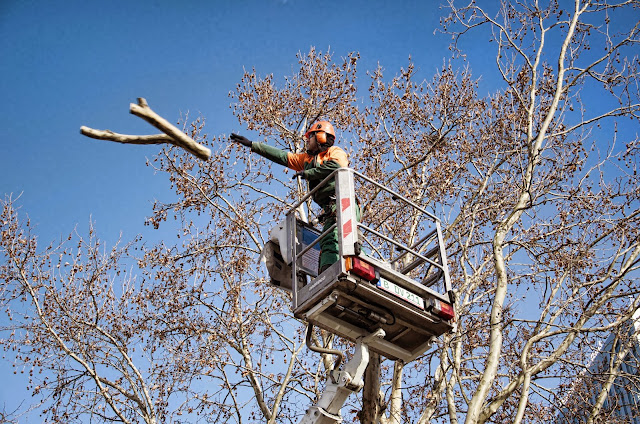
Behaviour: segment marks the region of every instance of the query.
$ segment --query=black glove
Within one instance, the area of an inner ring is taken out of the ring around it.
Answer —
[[[230,137],[230,141],[237,143],[244,145],[242,146],[251,147],[252,145],[252,141],[242,136],[232,133]]]
[[[292,179],[294,179],[298,177],[303,178],[301,179],[306,179],[306,177],[304,173],[304,171],[298,171],[293,175]]]

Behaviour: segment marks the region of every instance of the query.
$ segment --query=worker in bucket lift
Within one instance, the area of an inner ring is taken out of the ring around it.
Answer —
[[[329,121],[318,121],[313,124],[305,134],[306,149],[305,153],[292,153],[258,142],[253,142],[242,136],[232,133],[229,140],[250,148],[254,152],[274,162],[297,171],[293,178],[299,177],[308,181],[309,190],[312,190],[331,173],[341,167],[348,167],[348,158],[346,152],[338,146],[334,146],[335,138],[335,129]],[[336,223],[335,180],[332,180],[313,194],[313,200],[324,210],[319,218],[323,225],[323,232]],[[321,273],[331,265],[339,260],[339,249],[337,235],[337,228],[334,231],[320,240],[320,250],[319,273]]]

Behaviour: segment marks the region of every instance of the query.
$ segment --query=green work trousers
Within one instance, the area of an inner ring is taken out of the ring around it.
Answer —
[[[319,264],[319,273],[322,273],[326,268],[339,260],[339,250],[337,226],[334,230],[325,236],[320,241],[320,248],[321,250]],[[327,231],[330,227],[336,223],[335,213],[324,220],[322,232]]]
[[[329,233],[320,240],[320,248],[321,250],[318,269],[319,274],[331,265],[335,263],[340,259],[337,226],[333,231]],[[336,206],[335,201],[325,206],[323,208],[325,216],[322,232],[326,231],[336,223]],[[361,219],[361,212],[358,204],[356,207],[356,218],[359,222]]]

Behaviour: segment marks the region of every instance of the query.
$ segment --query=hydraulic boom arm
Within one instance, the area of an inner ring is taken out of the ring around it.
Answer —
[[[369,349],[368,344],[375,338],[381,338],[385,336],[384,330],[380,329],[365,337],[357,339],[355,352],[351,360],[346,363],[343,370],[334,370],[330,372],[325,390],[317,404],[308,409],[307,413],[300,422],[300,424],[328,424],[341,423],[342,419],[340,411],[345,402],[350,394],[358,392],[364,386],[363,376],[369,361]]]

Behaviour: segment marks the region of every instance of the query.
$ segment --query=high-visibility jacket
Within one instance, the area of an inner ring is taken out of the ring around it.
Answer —
[[[341,167],[348,167],[348,158],[346,152],[339,147],[335,146],[329,147],[326,151],[313,155],[306,153],[292,153],[258,142],[253,142],[251,150],[274,162],[287,167],[296,171],[304,171],[304,177],[308,182],[311,191],[332,172]],[[333,179],[317,191],[313,196],[313,200],[319,205],[323,207],[331,203],[331,199],[335,194],[335,180]]]

